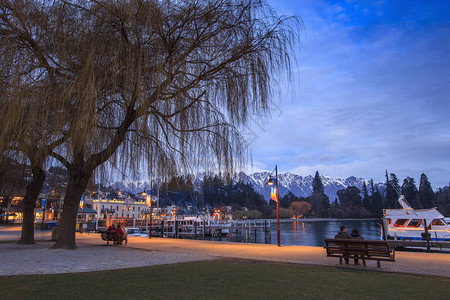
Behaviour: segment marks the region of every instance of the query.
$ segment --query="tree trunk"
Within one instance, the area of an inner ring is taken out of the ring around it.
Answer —
[[[76,222],[79,205],[81,197],[87,186],[89,179],[92,174],[92,172],[87,173],[79,170],[69,170],[69,179],[63,206],[63,211],[61,217],[61,225],[57,242],[50,248],[55,249],[68,249],[73,250],[77,248],[75,240]]]
[[[38,198],[45,180],[45,173],[42,166],[37,167],[32,167],[33,179],[30,184],[26,188],[26,193],[23,200],[23,220],[21,236],[20,241],[19,239],[18,244],[34,244],[34,212],[36,205],[36,201]]]

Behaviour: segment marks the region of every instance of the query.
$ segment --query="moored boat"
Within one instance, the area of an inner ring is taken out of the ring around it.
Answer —
[[[126,232],[128,236],[148,236],[148,233],[143,232],[140,228],[134,227],[136,228],[125,228],[125,232]]]
[[[434,208],[430,209],[413,209],[408,203],[403,195],[400,195],[398,201],[403,208],[397,209],[387,209],[383,210],[383,225],[384,237],[389,240],[408,240],[412,241],[419,240],[427,240],[427,233],[429,241],[450,241],[450,226],[445,217]]]

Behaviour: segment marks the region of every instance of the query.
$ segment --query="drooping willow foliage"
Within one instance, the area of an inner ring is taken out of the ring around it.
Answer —
[[[292,49],[298,41],[298,18],[278,16],[264,1],[251,0],[211,1],[155,1],[133,0],[125,1],[106,0],[100,1],[62,1],[0,0],[0,19],[1,55],[6,57],[0,64],[2,118],[9,113],[15,120],[5,120],[5,131],[1,133],[0,149],[4,150],[13,145],[24,145],[36,138],[41,144],[54,146],[50,154],[69,169],[68,193],[79,195],[70,189],[83,190],[94,170],[108,161],[122,171],[140,170],[144,165],[158,176],[172,175],[178,171],[205,169],[222,169],[230,171],[244,158],[243,140],[238,128],[248,122],[250,113],[267,111],[274,77],[283,72],[290,71]],[[66,195],[65,212],[68,203],[79,201],[79,197]],[[39,134],[29,131],[30,127],[37,128]]]

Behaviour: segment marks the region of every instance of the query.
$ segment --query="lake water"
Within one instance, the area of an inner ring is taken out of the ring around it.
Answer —
[[[300,221],[284,222],[280,223],[280,229],[281,245],[292,245],[313,246],[324,247],[324,238],[333,238],[338,232],[341,225],[346,226],[348,234],[350,234],[353,228],[357,228],[364,239],[371,240],[379,240],[379,227],[376,225],[380,223],[380,220],[321,220],[319,221]],[[271,221],[271,244],[277,244],[277,232],[276,221]],[[258,242],[264,242],[264,237],[263,233],[258,233]]]

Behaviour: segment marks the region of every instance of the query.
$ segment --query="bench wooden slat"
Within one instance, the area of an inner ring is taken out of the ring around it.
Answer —
[[[389,248],[389,244],[385,241],[364,240],[358,239],[325,239],[325,247],[328,257],[339,257],[341,262],[343,258],[352,259],[373,260],[377,260],[377,266],[380,267],[380,261],[395,261],[395,252]]]
[[[112,241],[114,245],[115,244],[118,244],[120,239],[120,237],[119,232],[115,231],[101,231],[101,238],[106,241],[107,241],[107,245],[109,245],[109,242]]]

